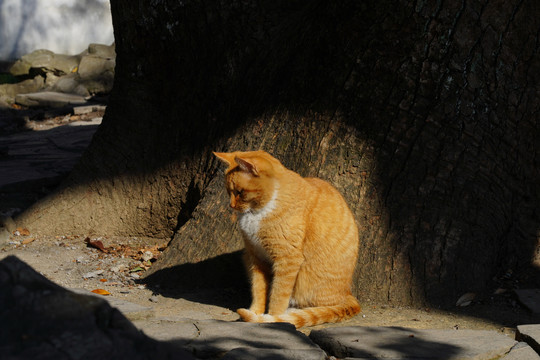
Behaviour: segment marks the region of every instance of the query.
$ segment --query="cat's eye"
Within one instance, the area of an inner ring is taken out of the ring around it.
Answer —
[[[242,196],[244,192],[243,188],[242,190],[240,190],[234,189],[233,192],[234,195],[237,196]]]

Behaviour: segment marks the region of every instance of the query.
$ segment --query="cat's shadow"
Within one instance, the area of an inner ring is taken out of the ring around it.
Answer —
[[[196,263],[183,264],[158,270],[138,281],[157,294],[170,298],[183,299],[210,305],[214,305],[235,310],[242,307],[248,307],[250,303],[250,297],[249,286],[242,260],[242,251],[220,255],[216,257]]]

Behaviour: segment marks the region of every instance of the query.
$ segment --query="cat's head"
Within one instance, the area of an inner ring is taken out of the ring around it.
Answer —
[[[228,167],[225,173],[225,185],[230,198],[230,206],[234,209],[240,212],[255,211],[261,209],[270,201],[276,190],[276,176],[282,166],[279,161],[264,151],[253,151],[251,152],[240,152],[220,153],[214,152],[214,155],[227,164]]]

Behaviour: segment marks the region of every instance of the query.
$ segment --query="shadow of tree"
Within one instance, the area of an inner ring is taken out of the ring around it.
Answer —
[[[250,294],[247,279],[242,261],[241,250],[198,262],[174,266],[162,269],[147,276],[139,281],[155,292],[167,297],[180,298],[207,304],[220,306],[235,310],[241,307],[248,307],[250,303]]]

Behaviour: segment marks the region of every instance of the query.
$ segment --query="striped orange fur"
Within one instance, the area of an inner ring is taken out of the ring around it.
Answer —
[[[358,232],[353,215],[340,193],[325,181],[315,178],[305,178],[286,168],[276,159],[264,151],[213,153],[227,164],[226,186],[232,208],[238,212],[239,224],[245,243],[245,261],[251,283],[252,302],[249,309],[237,309],[243,321],[256,322],[289,322],[297,327],[310,326],[327,322],[336,322],[356,315],[360,310],[360,305],[351,293],[351,284],[358,253]]]

